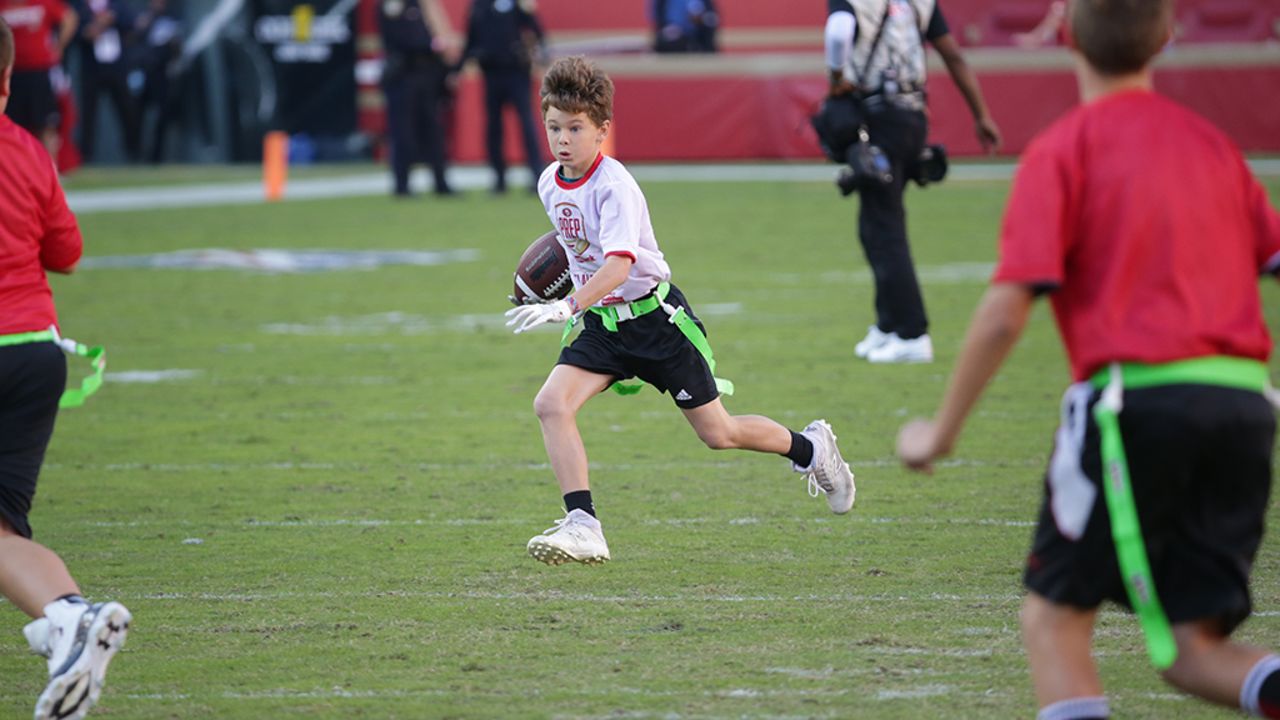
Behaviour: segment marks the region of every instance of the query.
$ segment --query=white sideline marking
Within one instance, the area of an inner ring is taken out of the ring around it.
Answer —
[[[174,520],[85,521],[77,524],[90,527],[213,527],[230,525],[245,528],[307,528],[443,526],[456,527],[487,526],[530,526],[542,524],[537,519],[519,518],[427,518],[396,520],[373,518],[286,519],[278,520],[248,518],[234,521]],[[713,526],[722,524],[733,526],[757,524],[761,522],[826,525],[848,523],[886,525],[929,525],[992,526],[1018,528],[1034,526],[1034,522],[980,518],[954,518],[943,520],[924,518],[854,517],[837,519],[825,517],[730,518],[665,518],[618,522],[615,526],[634,525],[684,527],[699,525]]]
[[[74,464],[76,469],[112,471],[144,470],[170,472],[250,471],[271,470],[354,470],[366,468],[368,463],[344,462],[320,462],[300,463],[281,461],[262,463],[154,463],[140,462],[97,464]],[[550,471],[550,465],[545,462],[501,462],[497,463],[425,463],[394,465],[398,469],[429,471],[480,471],[503,470]],[[723,469],[742,468],[742,461],[713,461],[691,462],[674,462],[620,463],[591,463],[590,468],[597,472],[614,472],[671,468]],[[964,467],[977,468],[996,467],[997,463],[984,461],[956,458],[934,464],[937,467]],[[890,457],[871,460],[850,462],[853,468],[882,467],[897,468],[900,462]],[[1044,465],[1044,457],[1038,456],[1021,460],[1000,460],[998,467],[1022,466],[1039,467]],[[390,381],[390,378],[346,378],[364,384],[375,384],[369,381]],[[69,466],[51,461],[43,466],[49,469],[61,469]]]
[[[921,281],[931,284],[957,284],[986,283],[990,281],[995,267],[993,263],[985,262],[956,262],[943,264],[917,266],[917,274]],[[788,285],[812,285],[816,280],[829,285],[869,285],[873,279],[870,269],[863,267],[852,270],[841,270],[829,271],[816,274],[784,273],[771,274],[768,278],[770,281]]]
[[[78,215],[87,213],[226,205],[263,204],[265,200],[261,181],[99,190],[81,190],[66,193],[69,206]],[[832,182],[838,170],[833,163],[712,164],[651,164],[635,163],[627,167],[639,182],[678,181],[707,182]],[[390,180],[386,172],[334,178],[295,179],[289,182],[285,197],[286,201],[390,194]],[[987,181],[1009,181],[1016,167],[1014,163],[980,163],[958,162],[952,164],[946,182]],[[451,169],[450,181],[455,188],[470,190],[487,188],[492,180],[488,167],[464,166]],[[1263,176],[1280,176],[1280,159],[1257,159],[1248,161],[1254,173]],[[416,188],[428,185],[424,170],[418,170],[410,180]]]
[[[150,384],[191,379],[201,374],[201,370],[175,369],[148,371],[144,370],[111,372],[106,372],[104,378],[107,382],[118,383],[127,383]]]
[[[916,596],[897,594],[821,594],[793,595],[681,594],[659,595],[642,593],[605,595],[592,593],[563,592],[556,590],[517,592],[388,590],[314,592],[297,591],[230,593],[195,592],[168,592],[119,595],[120,599],[133,599],[161,601],[267,602],[288,599],[423,599],[469,601],[474,600],[528,602],[532,601],[551,602],[626,603],[715,603],[734,604],[757,603],[882,603],[927,602],[944,604],[986,602],[1021,602],[1022,594],[993,595],[983,594],[960,595],[940,593],[926,593]],[[878,647],[873,651],[880,654],[909,655],[943,654],[948,656],[971,657],[993,654],[991,649],[944,649]]]
[[[79,265],[86,269],[130,269],[243,270],[273,274],[361,270],[372,270],[387,265],[433,266],[480,260],[480,251],[473,249],[454,249],[434,251],[394,250],[304,250],[259,248],[243,250],[204,248],[146,254],[94,256],[85,258]]]
[[[403,335],[417,335],[441,332],[469,332],[479,329],[505,329],[506,318],[497,310],[491,313],[458,315],[447,317],[432,317],[395,311],[351,317],[330,316],[311,323],[270,323],[259,326],[263,333],[281,335],[324,336],[369,335],[396,333]],[[718,317],[735,315],[743,312],[742,302],[702,304],[696,311],[699,316]],[[563,331],[563,325],[548,325],[545,329],[559,333]]]
[[[912,699],[917,699],[950,694],[954,692],[951,686],[939,684],[934,684],[899,690],[883,690],[876,693],[876,699],[881,700]]]

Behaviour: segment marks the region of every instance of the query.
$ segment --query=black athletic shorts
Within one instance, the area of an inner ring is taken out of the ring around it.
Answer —
[[[582,330],[569,346],[562,349],[557,362],[623,380],[635,377],[672,396],[677,406],[686,409],[699,407],[717,398],[719,394],[711,371],[702,355],[677,326],[670,322],[668,314],[660,307],[647,314],[618,323],[616,333],[605,329],[599,314],[586,311],[582,320]],[[706,334],[702,324],[693,313],[682,293],[672,284],[665,301],[674,307],[684,307],[686,312]]]
[[[1248,577],[1262,538],[1271,482],[1271,466],[1276,427],[1275,411],[1261,393],[1204,385],[1176,385],[1126,391],[1119,419],[1139,519],[1158,596],[1171,623],[1217,619],[1228,634],[1252,612]],[[1058,482],[1060,501],[1054,510],[1054,473],[1062,477],[1061,463],[1052,463],[1046,478],[1046,492],[1024,577],[1025,587],[1051,601],[1081,608],[1094,608],[1107,598],[1129,608],[1118,566],[1102,487],[1099,433],[1090,411],[1100,394],[1095,390],[1089,398],[1078,469],[1097,492],[1079,538],[1073,541],[1063,534],[1071,510],[1065,506],[1083,507]]]
[[[27,518],[35,492],[37,479],[47,446],[52,435],[60,397],[65,387],[67,372],[66,360],[62,350],[52,342],[38,342],[0,347],[0,515],[14,531],[30,539],[32,531]]]
[[[45,129],[56,129],[60,122],[60,116],[48,69],[24,71],[14,70],[11,79],[11,95],[5,112],[15,123],[39,138]]]

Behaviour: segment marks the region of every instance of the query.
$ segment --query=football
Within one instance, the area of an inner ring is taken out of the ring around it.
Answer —
[[[570,275],[568,258],[555,232],[551,231],[543,235],[530,244],[520,258],[514,277],[514,289],[510,300],[517,305],[558,300],[568,296],[573,288]]]

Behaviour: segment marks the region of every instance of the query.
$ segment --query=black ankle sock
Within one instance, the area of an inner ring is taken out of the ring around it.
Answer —
[[[563,495],[566,511],[570,512],[575,509],[579,509],[595,517],[596,514],[590,490],[585,490],[581,491],[574,491]]]
[[[1260,716],[1267,718],[1280,718],[1280,671],[1276,671],[1267,676],[1263,682],[1259,691],[1258,702]]]
[[[793,431],[789,431],[791,435],[791,447],[784,455],[798,467],[803,468],[809,467],[812,462],[814,449],[813,445],[809,439],[800,434]]]

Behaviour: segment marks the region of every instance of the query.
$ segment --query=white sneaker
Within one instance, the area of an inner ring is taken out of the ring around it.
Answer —
[[[904,340],[895,333],[890,333],[887,342],[869,352],[865,359],[873,363],[928,363],[933,361],[933,350],[930,336],[925,334],[913,339]]]
[[[45,616],[30,623],[23,630],[33,651],[47,658],[50,677],[49,683],[37,700],[33,720],[80,720],[97,703],[104,684],[108,663],[124,643],[131,618],[129,611],[119,603],[111,602],[92,604],[60,600],[44,607]]]
[[[528,553],[537,560],[553,566],[572,561],[588,564],[604,563],[611,557],[598,519],[580,509],[574,509],[562,519],[555,521],[555,525],[529,541],[527,545]]]
[[[878,326],[874,324],[868,328],[868,332],[864,339],[857,343],[854,350],[856,357],[862,358],[866,358],[872,350],[881,346],[888,340],[891,334],[880,330]]]
[[[849,466],[843,459],[836,443],[837,437],[825,420],[820,419],[812,422],[800,433],[813,443],[813,458],[808,468],[792,467],[798,472],[805,473],[809,482],[809,493],[813,498],[825,492],[830,509],[837,514],[847,513],[853,506],[856,494],[854,475]]]

